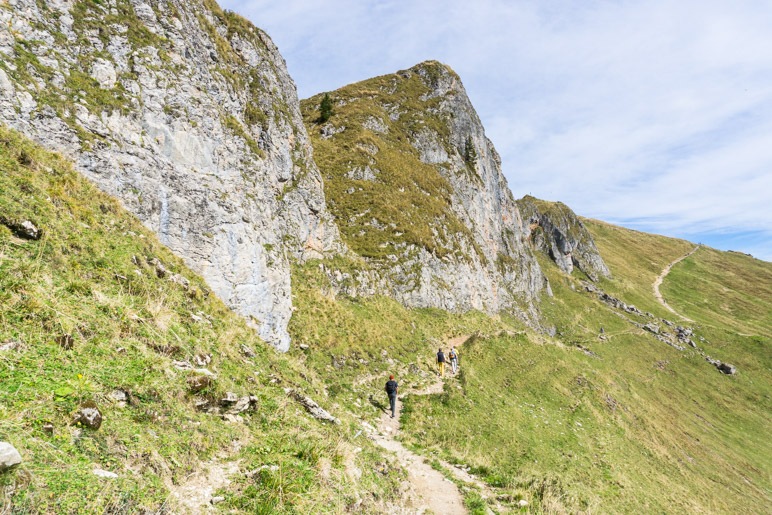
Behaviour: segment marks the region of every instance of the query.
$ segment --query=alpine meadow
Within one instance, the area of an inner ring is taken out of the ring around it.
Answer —
[[[263,30],[211,0],[0,0],[0,514],[413,513],[769,513],[772,500],[772,262],[683,240],[641,232],[581,216],[561,202],[513,197],[495,149],[456,71],[432,60],[300,100],[281,53]],[[399,385],[394,419],[384,386],[391,374]],[[453,347],[459,370],[437,364]]]

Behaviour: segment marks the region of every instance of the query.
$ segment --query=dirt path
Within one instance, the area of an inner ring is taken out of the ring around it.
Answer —
[[[464,514],[468,513],[463,503],[463,497],[455,483],[447,479],[438,471],[425,462],[424,458],[407,449],[395,438],[400,430],[399,416],[401,408],[401,400],[398,400],[396,418],[391,418],[390,413],[382,413],[375,432],[371,435],[372,440],[383,448],[394,453],[401,464],[408,472],[408,479],[414,495],[409,497],[410,508],[419,514],[428,513],[447,515]],[[471,484],[483,491],[483,496],[490,493],[485,485],[465,471],[440,460],[441,464],[458,480]],[[400,397],[407,395],[428,395],[442,393],[445,381],[435,376],[435,381],[420,390],[401,392]],[[460,347],[470,336],[461,336],[447,341],[447,346]],[[446,374],[446,378],[452,378],[452,372]]]
[[[171,513],[200,513],[214,510],[213,502],[213,494],[220,488],[228,486],[231,482],[229,478],[239,472],[239,462],[220,461],[216,459],[203,464],[195,473],[190,475],[181,485],[169,485],[171,506],[167,506]]]
[[[664,299],[659,289],[664,279],[675,265],[694,254],[700,247],[700,245],[698,245],[688,253],[680,257],[667,265],[653,283],[653,287],[654,295],[661,305],[677,316],[688,322],[694,322],[694,321],[674,310]]]

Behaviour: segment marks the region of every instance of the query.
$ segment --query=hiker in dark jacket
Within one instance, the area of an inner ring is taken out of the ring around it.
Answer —
[[[396,409],[396,401],[398,389],[398,383],[394,380],[394,376],[390,375],[385,387],[386,392],[389,398],[391,413],[391,418],[394,418]]]
[[[437,356],[437,360],[438,370],[440,377],[444,377],[444,373],[445,357],[443,353],[441,347],[438,351]]]

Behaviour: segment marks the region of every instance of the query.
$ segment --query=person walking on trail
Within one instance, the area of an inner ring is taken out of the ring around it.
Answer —
[[[438,348],[437,358],[438,372],[440,377],[444,377],[445,356],[444,355],[441,348],[439,350]]]
[[[452,369],[454,376],[457,372],[458,366],[458,354],[454,347],[452,347],[449,353],[449,357],[451,364]]]
[[[396,403],[398,388],[398,383],[394,380],[394,376],[390,374],[389,379],[385,386],[385,390],[388,395],[390,404],[391,414],[391,418],[395,418],[396,407]]]

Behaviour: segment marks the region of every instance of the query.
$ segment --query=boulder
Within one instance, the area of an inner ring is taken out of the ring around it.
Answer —
[[[0,442],[0,473],[22,463],[22,459],[21,456],[14,446],[6,442]]]

